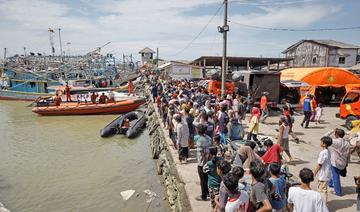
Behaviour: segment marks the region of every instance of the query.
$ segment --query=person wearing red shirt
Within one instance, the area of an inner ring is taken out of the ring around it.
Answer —
[[[67,102],[71,102],[71,97],[70,93],[71,87],[70,88],[67,82],[66,83],[65,91],[66,95],[66,100]]]
[[[274,143],[270,140],[266,140],[264,143],[264,144],[267,148],[267,150],[265,154],[261,157],[266,166],[272,163],[281,163],[281,159],[282,157],[281,155],[283,151],[282,147],[278,144],[272,144]]]
[[[269,109],[267,105],[268,103],[268,99],[267,97],[269,93],[267,92],[263,92],[263,97],[262,95],[260,102],[261,116],[262,116],[261,118],[261,122],[264,123],[265,119],[269,116]]]
[[[129,87],[129,95],[132,94],[133,94],[134,90],[134,86],[132,82],[133,81],[129,81],[128,83]]]

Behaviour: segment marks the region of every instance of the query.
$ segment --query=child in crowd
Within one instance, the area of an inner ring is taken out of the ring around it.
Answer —
[[[327,202],[328,196],[328,182],[331,178],[331,167],[330,154],[328,148],[332,143],[332,138],[327,136],[325,136],[321,138],[321,140],[320,145],[323,150],[319,153],[319,155],[317,163],[318,163],[315,169],[314,173],[315,177],[319,172],[318,179],[318,190],[322,196],[325,201],[326,202]]]
[[[167,118],[167,125],[169,134],[169,138],[171,139],[173,144],[175,148],[177,148],[176,143],[176,133],[174,127],[173,118],[175,113],[174,110],[169,108],[169,114]]]
[[[314,120],[316,124],[320,124],[322,116],[323,116],[323,106],[320,102],[318,105],[319,106],[315,108],[315,120]]]
[[[279,123],[279,128],[278,143],[282,148],[286,154],[289,158],[289,161],[292,161],[293,159],[290,152],[289,139],[289,132],[290,128],[286,118],[285,116],[280,116]]]
[[[251,212],[258,211],[264,211],[271,212],[272,208],[271,204],[269,200],[265,186],[264,182],[263,184],[265,172],[265,167],[263,163],[259,160],[255,160],[250,163],[250,173],[252,177],[252,184],[250,196],[250,200],[251,204],[250,209]]]
[[[257,135],[259,132],[259,126],[260,112],[259,108],[255,107],[253,107],[252,112],[252,114],[249,120],[249,126],[247,140],[251,140],[251,137],[254,141],[258,141],[257,136]]]
[[[299,176],[301,180],[301,183],[299,187],[290,187],[288,195],[288,211],[291,212],[295,211],[298,212],[306,212],[315,211],[324,212],[328,212],[328,209],[325,203],[321,197],[320,193],[316,192],[311,189],[310,184],[314,179],[314,174],[309,168],[304,168],[300,171]]]
[[[270,202],[273,209],[272,212],[286,212],[286,198],[285,193],[286,185],[286,181],[284,176],[280,176],[281,165],[278,163],[271,163],[269,167],[270,174],[271,176],[269,179],[274,186],[275,188],[275,192],[271,194]]]
[[[220,176],[217,173],[217,169],[216,164],[220,162],[223,158],[217,156],[218,149],[214,146],[213,146],[209,148],[210,158],[209,160],[203,168],[204,173],[208,173],[208,182],[209,194],[212,208],[214,209],[216,205],[215,200],[215,196],[220,194],[219,193],[219,192],[221,180]]]
[[[220,136],[221,135],[218,134],[214,135],[213,140],[213,144],[217,149],[217,156],[219,156],[219,157],[224,155],[225,151],[225,147],[220,143]]]
[[[236,167],[237,173],[235,173],[235,169],[233,172],[229,173],[224,176],[224,184],[229,194],[225,208],[225,212],[246,212],[248,208],[249,201],[249,197],[247,193],[244,191],[239,189],[238,184],[239,186],[239,179],[241,179],[242,178],[244,174],[244,170],[240,167]]]
[[[231,171],[231,165],[228,161],[222,160],[217,163],[217,173],[220,178],[222,182],[220,184],[219,194],[215,199],[216,206],[215,209],[216,212],[223,212],[225,209],[226,204],[229,196],[228,191],[225,186],[223,180],[225,175]]]

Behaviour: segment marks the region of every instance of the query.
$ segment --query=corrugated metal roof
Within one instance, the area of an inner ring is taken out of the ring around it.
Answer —
[[[335,48],[352,49],[360,49],[360,46],[352,44],[345,43],[337,41],[331,40],[302,40],[292,45],[282,52],[283,53],[285,53],[294,48],[298,46],[304,42],[308,42],[315,43],[321,45],[323,45],[329,47]]]
[[[250,62],[250,66],[254,66],[257,67],[262,66],[266,66],[269,60],[270,64],[270,65],[293,60],[292,58],[273,58],[253,57],[234,57],[228,56],[227,58],[229,67],[230,66],[246,66],[248,61]],[[192,60],[192,64],[196,64],[200,63],[200,67],[204,65],[204,60],[206,60],[206,66],[221,66],[222,64],[222,57],[218,56],[203,56],[199,58],[198,58],[193,61]]]
[[[351,48],[349,49],[356,48],[354,49],[360,48],[360,46],[346,43],[341,42],[333,40],[313,40],[314,42],[328,46],[340,48]]]

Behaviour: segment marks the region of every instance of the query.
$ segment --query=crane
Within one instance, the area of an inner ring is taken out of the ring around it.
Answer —
[[[49,28],[48,30],[49,34],[50,45],[51,47],[51,51],[54,57],[55,52],[54,41],[54,39],[55,33],[53,29]]]

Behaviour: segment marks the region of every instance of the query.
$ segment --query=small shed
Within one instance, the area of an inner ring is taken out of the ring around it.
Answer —
[[[144,64],[151,61],[153,58],[153,54],[156,52],[154,51],[148,47],[146,47],[140,51],[139,52],[140,56],[141,54],[141,58],[142,64]]]

